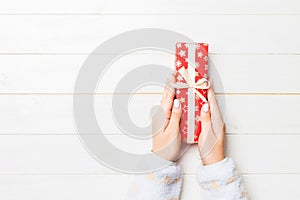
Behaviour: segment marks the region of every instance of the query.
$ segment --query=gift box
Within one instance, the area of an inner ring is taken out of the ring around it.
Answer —
[[[199,136],[201,132],[201,117],[200,115],[202,106],[207,102],[207,89],[209,88],[208,73],[208,44],[202,43],[186,43],[180,42],[176,44],[176,54],[175,65],[176,71],[175,75],[176,81],[173,85],[176,89],[176,98],[180,100],[182,109],[182,114],[180,124],[180,132],[182,137],[182,141],[190,144],[193,143],[197,143]]]

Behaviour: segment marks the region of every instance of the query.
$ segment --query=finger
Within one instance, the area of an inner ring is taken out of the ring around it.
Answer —
[[[175,94],[175,89],[170,84],[175,82],[175,78],[173,74],[172,74],[169,79],[168,79],[164,88],[164,90],[160,104],[162,106],[166,113],[166,117],[169,118],[170,118],[171,114],[171,110],[173,105],[173,101]]]
[[[164,88],[164,96],[162,97],[166,96],[164,97],[174,97],[175,92],[175,88],[170,85],[173,83],[175,83],[175,75],[172,73],[167,80],[165,85]],[[163,101],[164,98],[162,98]]]
[[[211,116],[209,103],[206,103],[202,106],[200,115],[201,119],[201,134],[206,133],[207,133],[210,128],[211,124]]]
[[[208,91],[208,99],[211,112],[211,123],[214,131],[217,137],[219,137],[219,134],[221,134],[224,132],[223,127],[224,129],[224,124],[220,110],[216,99],[215,94],[212,88],[211,87]]]
[[[166,118],[165,110],[160,106],[156,106],[152,108],[150,113],[152,118],[151,125],[152,123],[152,132],[153,136],[157,135],[161,133],[165,130],[166,125],[169,123],[169,119]]]
[[[198,142],[199,151],[201,158],[203,158],[207,156],[214,146],[217,140],[217,139],[212,128],[211,115],[209,103],[206,103],[202,106],[201,111],[201,131],[200,136]]]
[[[174,130],[174,131],[179,130],[179,125],[181,117],[182,110],[181,107],[180,101],[178,99],[174,99],[172,111],[170,119],[170,121],[167,128]]]
[[[212,88],[209,88],[208,93],[208,100],[211,112],[211,118],[213,119],[212,121],[216,120],[219,121],[223,121],[222,118],[221,114],[216,98],[215,94]]]

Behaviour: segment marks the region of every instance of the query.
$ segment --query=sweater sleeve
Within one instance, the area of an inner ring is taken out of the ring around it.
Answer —
[[[242,181],[239,173],[236,169],[233,160],[230,158],[225,158],[225,159],[217,163],[211,165],[205,166],[201,165],[197,171],[197,181],[200,186],[200,189],[203,196],[203,199],[208,200],[216,200],[220,199],[225,200],[247,200],[247,197],[244,185]]]
[[[168,199],[174,200],[178,200],[181,192],[182,180],[182,174],[181,167],[178,165],[174,164],[161,170],[156,172],[143,175],[136,175],[134,176],[130,185],[128,193],[125,200],[164,200]]]

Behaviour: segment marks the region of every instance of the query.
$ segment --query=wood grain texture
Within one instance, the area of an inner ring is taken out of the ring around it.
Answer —
[[[79,136],[49,136],[45,136],[36,135],[32,136],[0,136],[0,175],[96,175],[102,175],[121,174],[104,166],[93,158],[86,150],[84,146],[81,142]],[[227,155],[235,160],[238,170],[244,174],[300,174],[300,158],[294,156],[294,152],[299,152],[300,148],[300,135],[286,135],[282,134],[277,136],[269,135],[249,135],[245,136],[235,135],[227,135]],[[151,145],[151,140],[139,140],[131,138],[125,135],[105,136],[112,144],[124,151],[135,154],[145,154],[150,153]],[[184,174],[195,174],[197,168],[200,162],[197,147],[192,145],[178,162],[183,166]]]
[[[269,96],[261,95],[257,96],[247,95],[238,96],[234,95],[230,95],[226,96],[222,95],[217,97],[227,126],[226,131],[233,134],[278,134],[282,133],[291,134],[299,134],[299,115],[300,111],[299,100],[300,96]],[[9,95],[0,97],[0,108],[2,111],[0,115],[1,124],[0,129],[0,134],[76,134],[73,113],[73,97],[70,95]],[[130,121],[140,127],[146,126],[150,126],[150,111],[152,107],[159,104],[161,95],[153,95],[134,95],[129,102],[128,107],[128,117]],[[111,103],[112,99],[112,95],[100,95],[95,97],[95,110],[96,118],[104,134],[118,134],[122,133],[119,128],[114,116],[120,114],[121,111],[114,111]],[[115,95],[116,101],[125,95]],[[98,130],[90,130],[90,134],[98,133]],[[125,109],[121,113],[127,113]],[[121,128],[127,130],[126,126]]]
[[[300,72],[300,56],[296,55],[215,55],[211,54],[209,58],[210,76],[213,80],[215,93],[259,93],[278,94],[283,93],[300,94],[300,87],[298,75]],[[86,55],[0,55],[0,64],[1,68],[0,77],[0,94],[29,93],[73,93],[77,76],[84,62],[88,56]],[[151,64],[159,64],[173,69],[174,61],[174,55],[149,51],[142,53],[135,53],[124,57],[113,63],[105,73],[98,86],[97,93],[113,93],[120,79],[133,70],[137,69],[140,65]],[[151,85],[140,89],[135,93],[162,93],[162,87]],[[96,56],[100,63],[102,56]],[[128,88],[127,92],[131,92]]]
[[[299,3],[295,0],[288,0],[283,3],[279,0],[251,0],[247,0],[242,2],[237,0],[229,0],[225,2],[214,1],[194,0],[187,0],[183,2],[179,0],[173,0],[172,4],[166,0],[158,1],[136,0],[125,1],[111,0],[90,0],[82,1],[60,0],[47,1],[41,2],[37,0],[30,0],[25,2],[20,0],[12,0],[2,5],[0,9],[0,14],[17,14],[15,13],[24,14],[114,14],[118,15],[123,14],[143,14],[141,15],[150,14],[171,14],[175,15],[186,14],[300,14],[300,8]]]
[[[210,43],[210,53],[229,54],[247,54],[251,53],[260,54],[300,54],[300,42],[297,37],[300,33],[298,26],[300,15],[242,15],[238,16],[232,15],[202,15],[198,17],[186,16],[180,16],[156,15],[152,16],[144,15],[138,17],[130,15],[121,16],[109,15],[86,15],[80,16],[56,15],[52,16],[44,15],[39,16],[31,15],[17,16],[19,15],[3,15],[0,19],[1,28],[0,37],[0,53],[5,54],[9,53],[13,54],[18,53],[40,53],[53,54],[70,53],[75,54],[86,53],[90,53],[103,42],[118,34],[131,30],[143,28],[156,28],[167,29],[181,33],[183,33],[194,40]],[[117,50],[106,50],[105,54],[114,53]],[[195,27],[195,20],[201,24],[201,27]],[[134,36],[137,37],[146,37],[144,36]]]

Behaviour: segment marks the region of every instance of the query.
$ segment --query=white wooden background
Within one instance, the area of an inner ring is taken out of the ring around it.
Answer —
[[[224,91],[219,82],[215,82],[215,89],[219,99],[225,99],[226,103],[222,108],[227,124],[228,154],[234,158],[244,178],[251,199],[259,200],[272,199],[299,199],[300,161],[300,103],[300,39],[300,3],[296,0],[230,0],[226,1],[182,0],[165,1],[135,0],[128,1],[114,0],[87,0],[83,1],[59,0],[46,1],[30,0],[1,1],[0,10],[0,178],[0,199],[7,200],[71,199],[76,200],[122,199],[129,183],[128,175],[115,172],[99,164],[84,150],[75,131],[72,113],[72,93],[75,80],[82,63],[90,52],[99,44],[112,36],[132,29],[149,27],[164,28],[184,33],[195,40],[208,42],[210,46],[210,59],[217,69],[211,72],[212,79],[221,76]],[[112,120],[110,104],[113,87],[125,73],[139,64],[156,63],[173,66],[173,58],[167,55],[152,52],[129,55],[115,63],[103,81],[105,85],[97,95],[97,118],[105,124],[103,128],[111,141],[125,150],[133,152],[143,151],[150,146],[150,141],[137,141],[122,135]],[[130,105],[131,119],[138,124],[149,124],[148,109],[152,104],[159,102],[161,88],[148,87],[136,93]],[[182,199],[188,200],[199,199],[198,189],[194,175],[198,160],[196,149],[192,148],[180,162],[184,167],[184,185]]]

